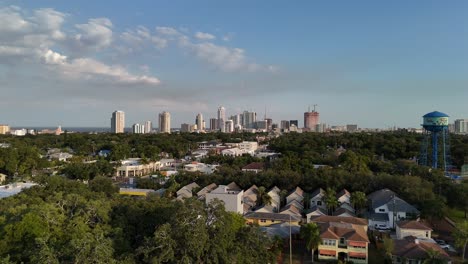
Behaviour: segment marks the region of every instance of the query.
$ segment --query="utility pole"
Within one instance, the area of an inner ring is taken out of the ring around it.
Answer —
[[[290,264],[292,264],[292,239],[291,224],[291,215],[289,215],[289,239],[290,255]]]

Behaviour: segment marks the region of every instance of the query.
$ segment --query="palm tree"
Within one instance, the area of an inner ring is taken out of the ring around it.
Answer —
[[[351,193],[351,202],[356,211],[363,208],[366,204],[367,200],[365,193],[358,191]]]
[[[312,264],[314,261],[314,253],[315,249],[317,249],[319,245],[322,241],[320,237],[320,230],[316,223],[311,222],[305,225],[301,226],[300,230],[300,234],[301,238],[305,240],[307,250],[311,250]]]
[[[262,186],[258,188],[257,193],[257,204],[258,206],[263,205],[270,205],[272,201],[272,199],[271,197],[266,190],[267,189],[263,186]]]
[[[336,194],[335,190],[332,189],[328,187],[325,193],[325,200],[324,198],[327,207],[329,211],[329,214],[332,214],[333,212],[339,205],[338,199],[336,198]]]
[[[468,244],[468,221],[464,221],[464,222],[457,225],[457,228],[454,233],[456,247],[457,246],[461,248],[462,248],[462,260],[465,260],[465,254],[466,248]]]

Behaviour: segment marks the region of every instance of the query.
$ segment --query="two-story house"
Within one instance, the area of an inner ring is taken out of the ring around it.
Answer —
[[[236,212],[242,215],[244,211],[242,198],[244,192],[241,190],[231,189],[225,185],[219,185],[218,187],[210,192],[206,193],[206,204],[208,204],[214,200],[217,199],[223,202],[225,206],[226,211],[232,212]]]
[[[316,222],[320,229],[320,235],[322,242],[318,248],[318,259],[324,261],[331,260],[352,261],[353,263],[368,264],[368,252],[369,240],[367,234],[367,220],[361,218],[347,217],[323,216],[312,218],[312,222]]]
[[[281,192],[279,188],[275,186],[269,190],[268,193],[268,194],[271,198],[271,203],[270,205],[274,207],[277,213],[279,211],[281,204],[281,199],[280,192]]]
[[[310,203],[310,208],[312,208],[317,207],[326,211],[327,211],[327,208],[324,200],[325,192],[322,188],[318,188],[311,194]]]
[[[386,226],[390,228],[396,228],[396,222],[403,220],[414,218],[419,215],[419,211],[413,206],[408,203],[402,199],[398,197],[396,193],[388,189],[383,189],[372,193],[367,196],[369,204],[369,226],[374,227],[380,225]]]
[[[414,221],[402,221],[397,223],[396,228],[396,233],[397,239],[401,239],[406,237],[411,236],[418,238],[431,238],[431,233],[433,230],[424,224],[418,221],[412,220]]]
[[[429,241],[411,236],[409,236],[402,239],[393,240],[394,248],[392,252],[392,263],[397,264],[423,264],[429,258],[434,257],[434,252],[436,252],[436,259],[440,260],[439,264],[440,263],[445,263],[450,264],[451,260],[449,256],[438,244],[433,241]]]
[[[303,204],[304,195],[304,191],[299,187],[295,187],[297,188],[289,194],[286,198],[286,204],[289,204],[295,201],[296,202],[300,204]]]
[[[185,186],[184,186],[176,192],[177,196],[177,199],[180,200],[188,198],[191,198],[193,195],[193,190],[200,187],[199,185],[194,182],[193,182],[189,184]]]

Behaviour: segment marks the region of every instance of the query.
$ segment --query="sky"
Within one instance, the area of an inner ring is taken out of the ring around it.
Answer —
[[[158,112],[170,111],[174,128],[182,123],[194,123],[196,114],[200,112],[207,121],[216,115],[218,106],[224,106],[228,116],[247,110],[256,111],[259,118],[266,115],[274,121],[297,119],[302,127],[304,111],[316,103],[321,123],[332,125],[357,124],[361,127],[380,128],[397,127],[419,127],[423,114],[436,110],[447,113],[453,119],[468,118],[468,28],[468,1],[293,1],[165,1],[6,1],[0,0],[0,122],[14,127],[23,126],[108,127],[112,111],[121,110],[126,112],[126,127],[149,120],[157,124]]]

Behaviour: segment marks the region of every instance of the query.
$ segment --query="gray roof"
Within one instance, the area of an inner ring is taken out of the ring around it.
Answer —
[[[383,205],[387,205],[390,211],[395,211],[413,213],[420,213],[416,208],[397,196],[397,194],[389,189],[383,189],[378,191],[377,191],[370,194],[366,197],[371,201],[371,208],[375,209]]]
[[[271,237],[278,236],[282,238],[289,238],[290,232],[291,230],[291,234],[296,234],[300,233],[300,226],[295,225],[291,225],[291,228],[289,224],[290,223],[285,222],[285,223],[271,225],[269,226],[260,227],[260,230],[264,231],[267,235]]]
[[[324,209],[320,207],[317,207],[316,205],[312,207],[311,208],[304,211],[304,212],[306,215],[313,212],[317,211],[317,210],[321,212],[322,214],[327,215],[327,211]]]
[[[245,215],[246,218],[261,219],[275,220],[287,222],[291,220],[292,221],[300,221],[301,219],[301,217],[299,216],[295,216],[287,214],[272,213],[256,212],[250,212],[246,214]]]
[[[316,196],[320,193],[322,193],[324,196],[325,192],[322,188],[319,188],[315,190],[314,191],[311,195],[310,197],[313,198]]]

